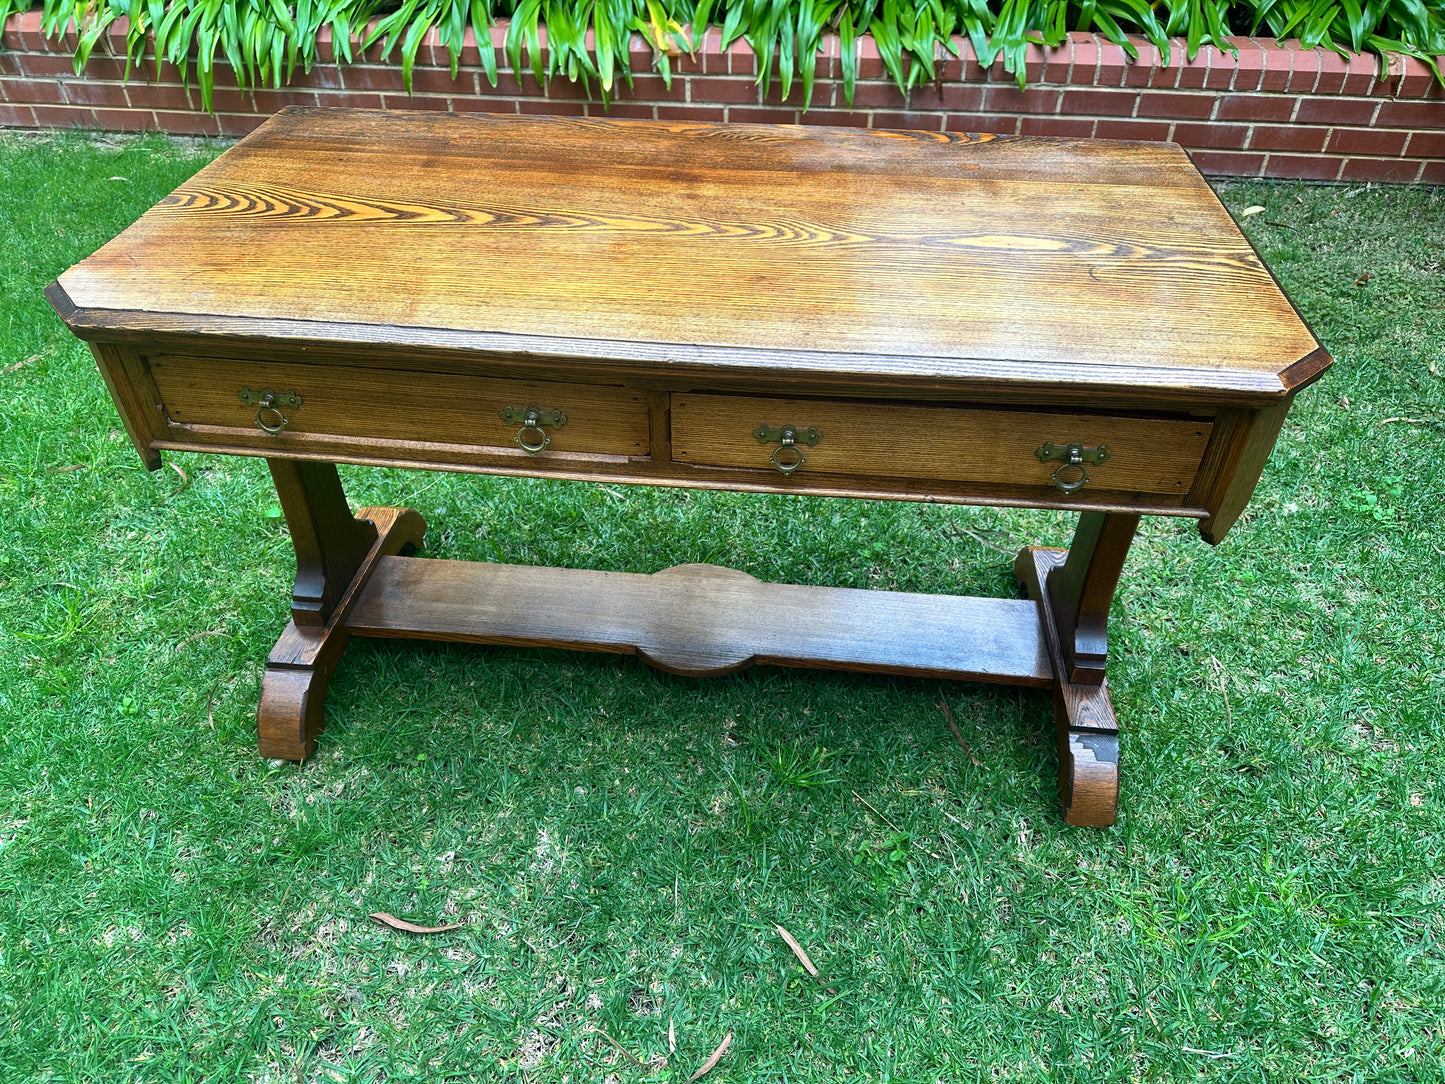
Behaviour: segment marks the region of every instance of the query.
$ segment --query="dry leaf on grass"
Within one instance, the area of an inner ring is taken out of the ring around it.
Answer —
[[[629,1060],[633,1065],[640,1069],[645,1068],[641,1062],[629,1051],[602,1029],[594,1025],[592,1030],[600,1036],[616,1050]]]
[[[781,925],[775,923],[775,928],[802,964],[809,974],[815,978],[819,978],[819,972],[805,951],[794,937]]]
[[[180,486],[171,492],[168,496],[173,497],[179,494],[187,488],[189,484],[189,478],[186,472],[176,463],[172,460],[168,460],[167,463],[179,476],[181,480]]]
[[[1243,209],[1240,214],[1239,218],[1246,218],[1263,212],[1267,209],[1263,206],[1255,205]]]
[[[385,912],[376,912],[369,915],[371,919],[381,925],[400,931],[418,934],[433,934],[447,932],[461,928],[465,924],[459,923],[428,927],[415,924]]]
[[[964,739],[954,720],[951,710],[945,701],[939,701],[938,705],[942,710],[946,720],[958,743],[976,767],[985,767],[974,753],[970,746]]]
[[[701,1078],[713,1069],[727,1050],[733,1038],[733,1032],[729,1031],[710,1057],[687,1079],[689,1084]]]

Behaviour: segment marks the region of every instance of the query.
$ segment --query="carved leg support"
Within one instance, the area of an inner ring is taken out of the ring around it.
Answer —
[[[323,727],[326,688],[347,640],[346,618],[379,559],[419,545],[426,527],[420,515],[408,509],[364,508],[353,518],[333,464],[278,460],[268,460],[297,553],[297,574],[293,595],[292,619],[269,655],[258,707],[258,749],[262,756],[302,761],[314,751],[317,736]]]
[[[1074,825],[1109,826],[1116,820],[1118,791],[1118,727],[1105,679],[1108,611],[1140,516],[1086,511],[1068,551],[1030,547],[1020,553],[1015,566],[1017,578],[1037,603],[1055,675],[1054,712],[1059,749],[1061,794],[1065,819]]]

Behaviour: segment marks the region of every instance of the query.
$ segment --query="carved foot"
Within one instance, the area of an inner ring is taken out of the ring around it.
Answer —
[[[420,516],[410,509],[362,508],[356,518],[373,522],[379,535],[336,604],[325,626],[298,626],[294,621],[288,624],[268,658],[258,708],[258,751],[263,757],[302,761],[311,754],[324,724],[324,706],[327,687],[347,640],[346,620],[354,604],[381,557],[418,547],[427,526]]]
[[[1108,827],[1116,822],[1119,787],[1119,758],[1117,730],[1110,731],[1094,727],[1082,728],[1071,725],[1078,713],[1071,715],[1069,701],[1089,700],[1088,713],[1093,720],[1114,718],[1107,685],[1091,686],[1068,685],[1055,687],[1054,714],[1059,756],[1060,790],[1064,818],[1070,825]]]
[[[1058,742],[1061,796],[1064,818],[1070,825],[1107,827],[1116,823],[1119,781],[1118,727],[1106,681],[1095,685],[1069,682],[1067,664],[1061,651],[1054,613],[1046,587],[1050,570],[1063,565],[1068,551],[1030,547],[1020,553],[1015,565],[1016,576],[1037,604],[1054,673],[1054,719]]]

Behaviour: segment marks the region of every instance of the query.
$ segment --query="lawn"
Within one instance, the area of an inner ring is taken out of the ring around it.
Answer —
[[[262,461],[172,454],[154,475],[140,467],[87,352],[48,309],[40,290],[217,153],[158,139],[0,136],[0,672],[0,1081],[683,1081],[732,1032],[710,1081],[1441,1080],[1445,1053],[1445,321],[1445,191],[1227,184],[1222,193],[1266,258],[1338,362],[1296,405],[1245,520],[1215,549],[1183,521],[1146,520],[1117,605],[1110,679],[1124,729],[1121,822],[1111,830],[1071,829],[1058,819],[1049,697],[1032,691],[765,668],[697,683],[616,656],[355,641],[333,684],[319,755],[303,768],[257,758],[253,715],[263,658],[286,619],[292,556]],[[343,469],[355,503],[411,503],[428,518],[431,555],[649,572],[690,560],[730,564],[763,579],[962,593],[1010,593],[1010,554],[1024,541],[1067,542],[1067,515]],[[374,910],[463,928],[428,938],[393,932],[366,919]],[[788,928],[823,972],[815,983],[775,930]],[[947,701],[972,754],[953,740],[939,701]]]

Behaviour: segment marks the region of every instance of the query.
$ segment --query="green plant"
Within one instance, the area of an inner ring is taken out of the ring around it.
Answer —
[[[43,0],[43,30],[51,36],[75,28],[77,72],[116,19],[127,18],[126,55],[130,65],[142,63],[153,33],[153,56],[170,62],[188,75],[193,61],[204,107],[210,109],[217,56],[228,62],[241,88],[282,84],[318,59],[318,34],[329,28],[337,61],[351,63],[355,49],[381,42],[386,57],[399,53],[408,90],[415,58],[429,30],[435,29],[456,73],[468,27],[485,43],[496,19],[511,18],[504,48],[509,63],[518,74],[527,66],[541,82],[557,77],[596,86],[607,101],[619,81],[631,83],[630,43],[639,34],[653,51],[653,66],[670,82],[673,55],[693,52],[707,27],[720,26],[724,46],[742,39],[763,59],[758,78],[766,90],[776,74],[784,98],[797,80],[809,105],[825,33],[836,32],[841,40],[843,82],[850,105],[858,72],[853,45],[860,34],[872,34],[891,79],[904,91],[940,80],[939,60],[960,51],[955,38],[966,38],[985,67],[998,59],[1023,87],[1028,45],[1058,46],[1070,30],[1097,32],[1138,57],[1128,33],[1141,34],[1172,61],[1171,38],[1182,37],[1190,59],[1206,44],[1230,50],[1230,35],[1265,33],[1347,53],[1401,53],[1417,57],[1441,77],[1435,57],[1445,52],[1445,4],[1440,0],[1102,0],[400,0],[173,0]],[[493,87],[499,78],[494,50],[479,50],[484,72]],[[0,18],[31,7],[31,0],[0,0]]]

